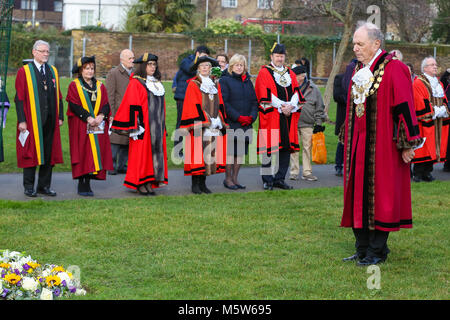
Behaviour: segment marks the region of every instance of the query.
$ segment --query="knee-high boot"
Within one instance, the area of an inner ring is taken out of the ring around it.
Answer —
[[[211,190],[206,187],[206,177],[205,175],[201,175],[200,177],[199,175],[199,184],[200,190],[204,193],[208,194],[212,193]]]
[[[202,192],[199,185],[199,180],[200,176],[196,175],[192,175],[192,192],[195,194],[201,194]]]

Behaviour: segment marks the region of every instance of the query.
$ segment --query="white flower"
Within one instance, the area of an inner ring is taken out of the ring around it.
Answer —
[[[83,289],[81,289],[77,288],[75,294],[75,295],[79,296],[84,295],[86,295],[86,291]]]
[[[47,277],[51,274],[51,270],[50,269],[46,269],[42,272],[42,276],[46,278]]]
[[[60,276],[61,282],[64,281],[65,281],[67,286],[71,285],[72,283],[70,276],[65,272],[59,272],[58,274],[59,278]]]
[[[38,282],[32,278],[30,277],[24,277],[22,281],[22,285],[23,289],[27,290],[28,291],[36,291],[38,286]]]
[[[40,299],[43,300],[53,300],[53,295],[52,291],[46,288],[43,288],[42,293],[41,291]]]

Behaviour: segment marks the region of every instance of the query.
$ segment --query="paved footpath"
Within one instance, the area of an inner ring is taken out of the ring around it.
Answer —
[[[70,172],[54,172],[53,175],[51,188],[57,192],[57,197],[49,197],[40,195],[36,198],[30,198],[24,195],[22,181],[22,173],[0,174],[0,182],[1,190],[0,199],[24,201],[36,199],[53,200],[90,199],[101,199],[142,197],[134,191],[123,186],[124,174],[119,174],[114,176],[108,175],[106,181],[92,181],[91,185],[95,195],[94,197],[82,197],[77,194],[77,180],[73,180]],[[214,193],[234,193],[254,191],[263,191],[259,167],[244,167],[240,169],[239,180],[240,183],[246,185],[247,189],[234,191],[227,189],[223,186],[224,174],[218,174],[207,177],[206,183],[209,189]],[[328,165],[313,165],[313,174],[318,177],[318,181],[305,181],[300,178],[298,181],[288,180],[285,181],[291,185],[296,189],[309,188],[342,186],[342,177],[338,177],[334,175],[334,164]],[[182,169],[176,169],[168,171],[168,177],[169,185],[155,190],[157,195],[181,195],[192,194],[190,189],[191,185],[191,178],[184,176]],[[436,164],[433,173],[437,180],[450,180],[450,173],[442,171],[442,164]]]

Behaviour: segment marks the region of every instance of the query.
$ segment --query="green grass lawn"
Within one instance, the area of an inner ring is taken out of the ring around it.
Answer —
[[[7,93],[12,106],[8,113],[6,127],[3,131],[3,137],[5,161],[0,164],[0,173],[21,172],[17,167],[16,152],[16,130],[17,120],[14,102],[15,92],[14,82],[16,77],[10,75],[7,79]],[[181,168],[182,164],[177,165],[173,163],[170,156],[173,148],[172,135],[175,129],[177,116],[176,105],[171,88],[171,82],[167,81],[164,84],[166,91],[165,99],[166,103],[166,125],[168,133],[167,151],[169,168]],[[55,171],[64,172],[71,171],[70,162],[69,142],[67,121],[65,121],[61,129],[61,136],[64,164],[55,166]],[[337,138],[334,134],[334,125],[328,124],[325,131],[327,151],[328,151],[327,163],[334,163],[337,142]],[[60,78],[62,95],[65,98],[68,86],[72,79],[68,78]],[[256,151],[256,137],[258,125],[256,122],[254,125],[255,132],[252,146],[250,146],[250,150]],[[333,102],[331,106],[329,115],[330,119],[335,120],[336,104]],[[64,99],[64,112],[67,112],[67,103]],[[322,94],[325,88],[321,88]]]
[[[413,184],[412,191],[414,228],[391,233],[388,242],[391,252],[386,263],[381,265],[381,290],[369,290],[366,285],[368,277],[367,268],[356,267],[354,263],[343,263],[341,259],[354,253],[354,239],[351,229],[339,228],[342,209],[342,187],[285,191],[180,196],[106,200],[42,201],[17,202],[0,200],[1,213],[0,226],[0,248],[21,251],[25,251],[40,262],[79,266],[81,273],[81,281],[89,293],[82,299],[449,299],[449,228],[448,217],[450,182],[436,181],[428,184]]]

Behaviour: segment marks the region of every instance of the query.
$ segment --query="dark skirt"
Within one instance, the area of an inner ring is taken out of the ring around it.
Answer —
[[[243,156],[248,154],[249,144],[251,143],[253,131],[251,127],[244,131],[239,129],[233,132],[235,134],[231,134],[227,130],[227,155],[237,157]]]

